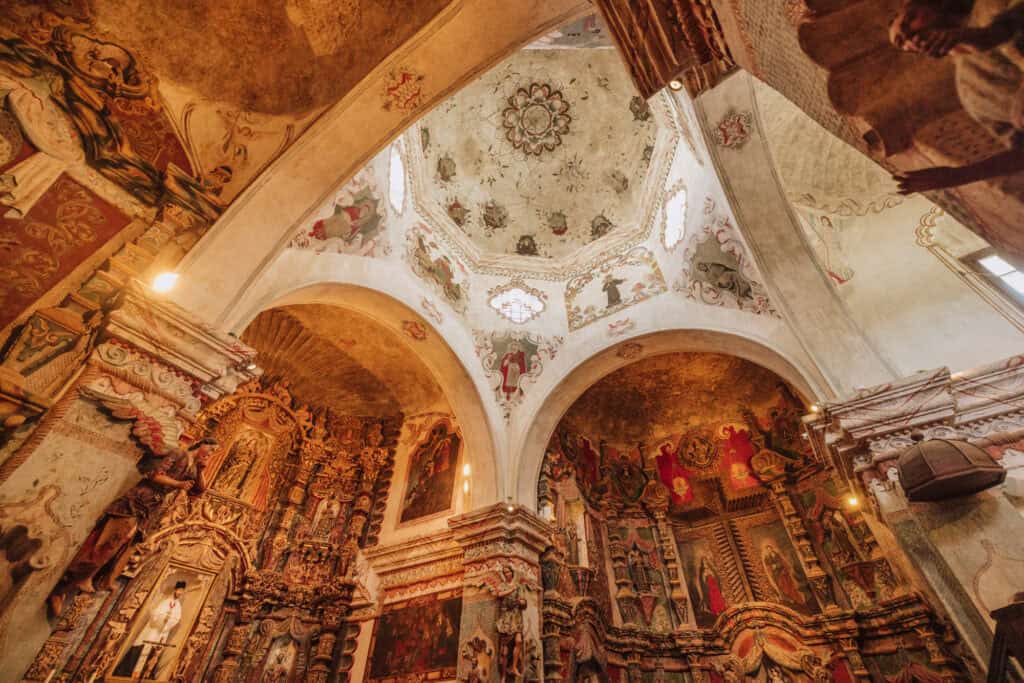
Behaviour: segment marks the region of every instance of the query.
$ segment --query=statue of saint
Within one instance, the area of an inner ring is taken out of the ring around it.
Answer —
[[[168,494],[182,490],[193,496],[201,495],[206,488],[203,472],[211,449],[217,442],[207,437],[186,449],[174,448],[161,457],[149,456],[156,463],[148,468],[141,481],[110,505],[71,562],[63,577],[51,593],[47,604],[54,615],[61,613],[65,596],[74,588],[90,593],[95,590],[93,580],[101,570],[109,569],[107,581],[114,579],[125,565],[134,542],[143,538]]]

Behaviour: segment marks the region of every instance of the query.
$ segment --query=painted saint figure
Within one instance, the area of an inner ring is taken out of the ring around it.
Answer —
[[[446,420],[434,425],[425,441],[418,445],[410,457],[407,491],[404,498],[401,516],[401,521],[407,521],[446,510],[450,507],[459,448],[461,441],[459,434],[450,432],[450,425]]]
[[[177,581],[170,596],[157,603],[146,616],[145,624],[115,669],[114,675],[127,678],[147,680],[156,678],[159,670],[163,653],[169,647],[173,647],[172,637],[182,618],[182,601],[187,585],[186,581]]]
[[[793,568],[789,562],[781,555],[773,543],[768,542],[763,545],[761,555],[764,568],[769,581],[780,599],[785,603],[798,608],[803,608],[807,606],[807,598],[801,588]]]
[[[607,297],[607,309],[622,304],[622,296],[619,287],[627,281],[621,278],[616,278],[613,274],[609,273],[605,277],[602,285],[602,289],[605,293]]]
[[[108,570],[108,582],[116,578],[127,562],[133,542],[144,537],[153,518],[161,507],[167,495],[183,489],[191,496],[201,495],[207,489],[203,473],[210,450],[217,442],[207,437],[186,449],[174,448],[162,457],[150,457],[156,464],[149,467],[142,480],[126,493],[111,504],[70,563],[64,575],[49,597],[48,606],[53,614],[60,614],[65,596],[75,587],[86,593],[95,591],[93,580],[101,570]]]
[[[500,390],[504,395],[506,401],[510,401],[514,395],[523,393],[520,384],[521,376],[527,372],[528,366],[526,355],[518,341],[513,340],[509,343],[507,352],[502,358],[500,365],[502,380]]]
[[[501,571],[501,579],[495,592],[498,603],[498,615],[496,626],[499,636],[499,680],[503,683],[511,677],[515,682],[521,680],[523,673],[523,648],[524,614],[527,604],[524,594],[524,588],[516,579],[512,566],[504,565]]]
[[[726,610],[727,605],[722,592],[721,582],[713,563],[706,555],[701,555],[698,573],[702,588],[705,607],[706,611],[716,617]]]

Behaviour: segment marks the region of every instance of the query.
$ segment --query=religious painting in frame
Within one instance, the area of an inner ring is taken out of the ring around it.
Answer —
[[[747,559],[746,567],[751,568],[752,575],[748,577],[757,599],[778,603],[804,614],[814,614],[820,611],[806,575],[782,521],[774,511],[733,520]]]
[[[716,531],[724,532],[720,525],[715,524],[691,529],[680,527],[674,528],[680,566],[688,596],[691,614],[698,628],[712,628],[719,616],[730,606],[745,600],[745,596],[735,596],[730,588],[730,577],[735,571],[729,551],[721,552],[715,535]]]
[[[417,598],[389,606],[375,622],[368,664],[368,683],[395,683],[406,680],[411,676],[424,679],[450,680],[455,678],[458,661],[458,648],[463,596],[455,590]]]
[[[449,419],[445,418],[436,421],[413,448],[408,457],[408,471],[401,506],[399,523],[407,523],[447,513],[452,509],[456,475],[462,442],[462,436]]]
[[[215,574],[171,563],[166,566],[129,624],[128,635],[106,680],[125,683],[143,681],[163,683],[172,680],[178,659],[215,579]]]
[[[213,490],[235,499],[253,504],[259,501],[266,501],[269,492],[270,474],[269,461],[275,450],[275,440],[271,435],[243,424],[235,434],[224,455],[212,484]]]

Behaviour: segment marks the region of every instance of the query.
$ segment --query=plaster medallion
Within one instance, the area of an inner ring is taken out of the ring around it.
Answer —
[[[562,143],[562,136],[568,134],[571,117],[568,113],[570,106],[560,91],[547,84],[532,83],[528,88],[519,88],[516,93],[508,98],[508,105],[502,113],[502,124],[507,138],[514,146],[529,155],[539,156],[543,153],[552,151]]]

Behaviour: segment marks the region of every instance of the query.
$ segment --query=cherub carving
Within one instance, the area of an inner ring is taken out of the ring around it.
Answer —
[[[498,658],[499,680],[503,683],[510,681],[521,681],[524,675],[524,613],[527,606],[526,595],[528,591],[540,591],[541,587],[536,582],[525,576],[518,575],[511,564],[506,564],[501,567],[500,572],[491,572],[480,577],[472,585],[483,588],[495,596],[498,604],[498,614],[496,626],[499,635]]]

